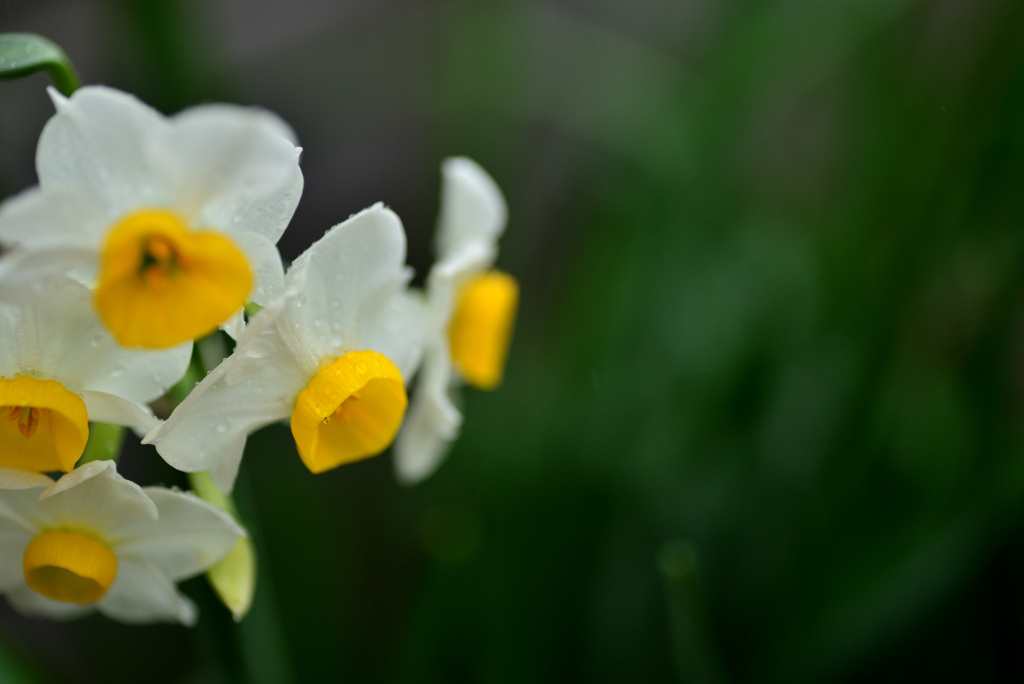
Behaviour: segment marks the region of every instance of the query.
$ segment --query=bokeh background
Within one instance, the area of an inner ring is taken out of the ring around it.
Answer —
[[[505,383],[496,393],[464,391],[464,433],[437,476],[411,490],[395,484],[390,454],[314,477],[302,468],[285,427],[269,427],[250,439],[238,497],[260,553],[260,582],[254,611],[236,627],[200,577],[184,585],[203,610],[198,628],[124,626],[97,616],[66,625],[26,619],[0,606],[0,680],[48,682],[695,682],[1020,681],[1024,671],[1024,4],[1016,0],[377,0],[2,0],[0,30],[40,32],[64,46],[85,81],[127,89],[168,113],[206,100],[256,104],[278,112],[296,129],[304,150],[305,193],[280,249],[292,259],[329,226],[379,200],[403,217],[419,281],[430,265],[442,157],[468,154],[490,171],[508,197],[511,217],[498,265],[521,279],[522,303]],[[0,196],[34,184],[33,149],[51,109],[39,76],[0,84]],[[145,483],[184,484],[152,451],[134,448],[121,467]]]

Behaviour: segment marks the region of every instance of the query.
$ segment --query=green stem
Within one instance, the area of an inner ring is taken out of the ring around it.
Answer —
[[[708,623],[703,584],[700,573],[698,552],[691,543],[676,538],[664,544],[658,553],[658,565],[665,582],[668,602],[673,656],[679,681],[689,684],[723,684],[726,680]]]
[[[254,539],[258,534],[252,495],[243,472],[236,483],[236,492],[241,492],[246,515],[240,516],[234,498],[218,489],[209,471],[188,473],[189,487],[200,498],[228,513],[240,523],[245,519],[248,536],[241,538],[227,556],[208,570],[205,576],[223,604],[229,608],[239,626],[235,634],[242,662],[232,659],[238,667],[244,668],[247,680],[255,684],[292,682],[288,651],[273,590],[265,567],[259,568],[260,558],[256,553]],[[195,344],[191,362],[183,378],[168,392],[175,407],[180,404],[206,375],[204,357],[216,358],[211,364],[219,363],[225,350],[209,337]]]
[[[231,497],[220,490],[214,483],[209,471],[188,473],[188,479],[192,490],[203,500],[230,514],[237,519],[238,518],[237,509]]]
[[[120,455],[126,429],[122,426],[103,423],[91,423],[88,441],[82,457],[79,461],[79,466],[93,461],[104,460],[117,461]]]
[[[201,360],[198,354],[198,349],[194,347],[192,359],[183,377],[172,387],[167,391],[175,407],[177,407],[191,392],[197,383],[201,381],[205,375]]]
[[[251,684],[288,684],[295,681],[292,672],[287,642],[280,613],[278,599],[267,563],[266,554],[261,554],[257,560],[257,574],[260,579],[256,585],[252,611],[247,619],[237,626],[244,666]],[[235,494],[248,522],[250,538],[260,539],[260,526],[255,504],[255,497],[246,473],[242,471],[237,479]]]

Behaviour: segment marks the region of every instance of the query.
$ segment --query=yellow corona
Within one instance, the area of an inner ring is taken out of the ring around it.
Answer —
[[[84,450],[89,435],[87,410],[82,399],[55,380],[40,380],[26,377],[0,378],[0,465],[34,472],[71,471]]]
[[[402,421],[407,405],[407,398],[402,377],[397,367],[386,357],[376,351],[356,351],[345,354],[319,371],[297,398],[290,424],[300,456],[311,472],[319,473],[347,463],[378,454],[390,445]]]
[[[87,605],[100,600],[110,588],[116,576],[118,563],[116,555],[105,543],[93,537],[78,532],[62,530],[47,530],[35,536],[26,548],[23,558],[23,569],[26,582],[31,589],[52,600]]]
[[[132,212],[109,230],[101,251],[99,276],[94,301],[98,314],[118,342],[127,347],[165,348],[198,338],[213,331],[244,305],[253,287],[253,273],[242,251],[225,235],[214,231],[192,230],[173,212],[155,209]]]
[[[511,275],[497,271],[491,271],[474,277],[460,288],[453,315],[449,325],[448,334],[451,355],[454,366],[467,383],[482,389],[493,389],[501,383],[518,302],[518,283]]]

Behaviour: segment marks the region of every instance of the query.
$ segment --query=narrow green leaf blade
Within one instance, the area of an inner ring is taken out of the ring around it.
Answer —
[[[61,48],[51,41],[39,35],[27,33],[0,34],[0,78],[17,78],[26,76],[42,70],[48,71],[56,87],[65,95],[69,95],[76,90],[79,84],[78,78],[70,61]]]

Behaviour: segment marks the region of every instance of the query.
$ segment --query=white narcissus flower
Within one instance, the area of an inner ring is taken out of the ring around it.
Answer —
[[[154,487],[142,488],[118,475],[113,461],[94,461],[80,467],[55,482],[44,475],[0,467],[0,592],[22,613],[60,619],[72,618],[96,610],[114,619],[135,623],[171,620],[193,625],[197,614],[194,605],[176,590],[175,582],[199,574],[223,557],[243,532],[230,516],[190,494]]]
[[[457,378],[481,389],[494,389],[501,381],[518,302],[518,284],[512,276],[490,269],[497,256],[497,241],[506,227],[507,205],[496,183],[477,163],[465,158],[448,158],[442,165],[442,196],[437,238],[438,259],[427,279],[427,329],[423,362],[408,417],[395,442],[395,468],[400,481],[412,484],[429,476],[437,468],[459,431],[462,417],[452,400],[451,393]]]
[[[288,419],[303,463],[315,473],[379,453],[390,445],[406,411],[405,381],[414,372],[422,352],[423,318],[422,302],[405,289],[411,273],[405,266],[405,237],[399,217],[379,204],[332,228],[293,263],[286,278],[284,292],[254,317],[238,340],[234,352],[203,379],[163,424],[146,436],[143,443],[152,443],[171,466],[188,472],[210,470],[217,485],[227,492],[233,485],[248,434],[267,424]]]
[[[164,350],[125,349],[117,344],[89,307],[90,290],[76,281],[60,276],[35,284],[30,297],[14,302],[0,301],[0,466],[43,472],[70,471],[83,452],[89,434],[88,420],[129,426],[143,435],[159,423],[145,404],[157,398],[182,377],[190,360],[190,344]]]
[[[8,297],[41,277],[64,272],[94,286],[93,306],[114,337],[125,347],[167,348],[202,336],[221,326],[237,336],[245,301],[265,303],[280,291],[284,272],[275,246],[295,210],[303,185],[293,133],[280,119],[266,111],[229,105],[202,105],[168,118],[125,93],[102,86],[81,87],[69,99],[50,89],[57,111],[42,130],[35,159],[40,184],[0,204],[0,243],[14,249],[0,261],[0,284]]]

